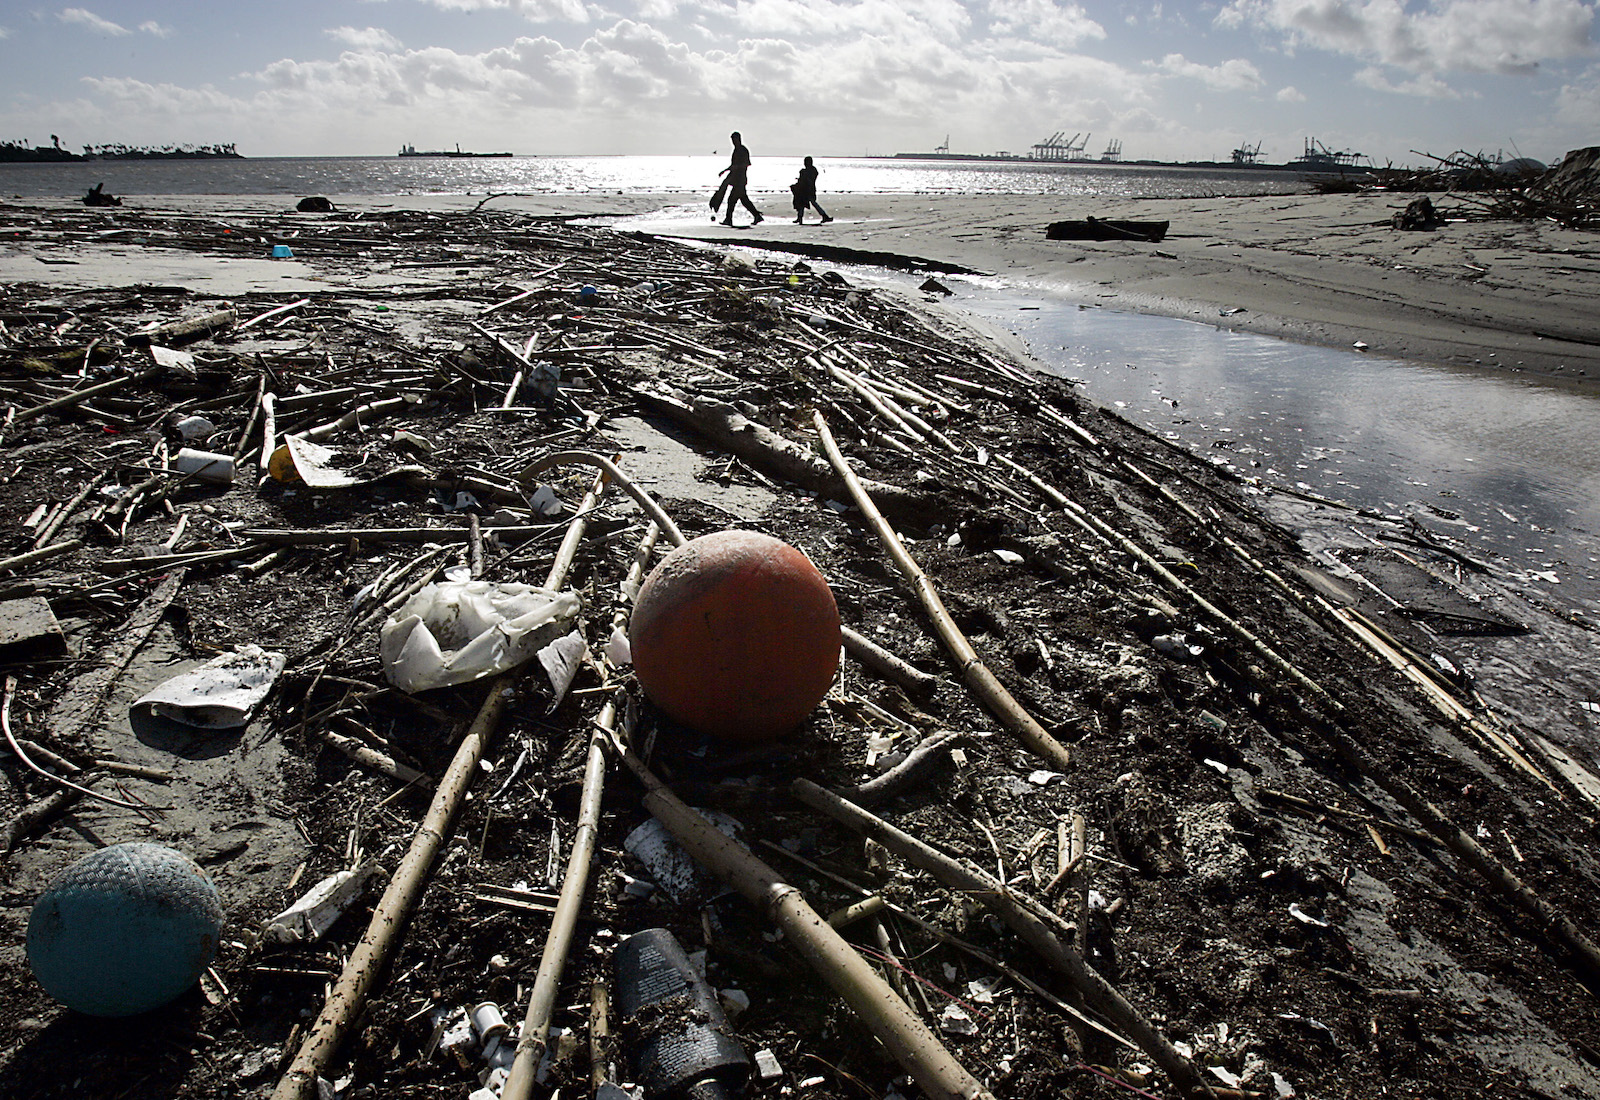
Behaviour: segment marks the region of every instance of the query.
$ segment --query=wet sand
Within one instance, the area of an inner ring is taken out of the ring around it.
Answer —
[[[1041,286],[1076,300],[1128,310],[1186,317],[1306,342],[1345,347],[1364,344],[1372,353],[1429,362],[1491,366],[1568,379],[1600,389],[1600,233],[1569,231],[1551,223],[1456,221],[1429,233],[1391,229],[1389,219],[1411,196],[1370,194],[1087,202],[962,196],[823,196],[834,223],[798,226],[777,209],[754,231],[695,224],[691,234],[699,238],[825,242],[952,263]],[[1043,228],[1052,220],[1090,216],[1171,221],[1169,233],[1161,243],[1047,241]]]
[[[1459,220],[1427,233],[1392,230],[1388,218],[1412,196],[1381,194],[1085,201],[1039,197],[822,194],[833,223],[797,225],[775,192],[754,196],[768,216],[760,226],[712,224],[703,194],[576,194],[535,196],[331,196],[344,214],[365,209],[469,210],[481,205],[546,214],[594,216],[641,232],[774,248],[817,246],[839,249],[839,258],[901,255],[967,268],[1084,303],[1201,320],[1242,330],[1427,362],[1482,366],[1563,379],[1583,388],[1600,389],[1600,233],[1569,231],[1550,223]],[[182,281],[183,274],[164,266],[164,251],[119,248],[113,263],[96,263],[86,254],[75,267],[41,265],[28,242],[6,240],[0,248],[0,279],[76,283]],[[1171,221],[1165,241],[1150,243],[1050,241],[1043,234],[1049,221],[1088,216]],[[133,196],[128,206],[185,213],[283,211],[294,196]],[[287,271],[263,259],[251,276],[280,284]]]

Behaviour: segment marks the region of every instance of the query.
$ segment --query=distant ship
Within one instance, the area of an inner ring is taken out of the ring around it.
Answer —
[[[511,158],[514,154],[510,152],[493,152],[485,153],[462,151],[458,142],[454,151],[440,150],[432,150],[420,151],[411,145],[403,145],[397,156],[404,157],[463,158]]]

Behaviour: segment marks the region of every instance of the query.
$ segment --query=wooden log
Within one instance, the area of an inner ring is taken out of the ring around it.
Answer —
[[[723,450],[790,482],[831,497],[842,498],[848,495],[847,485],[834,469],[808,449],[752,421],[726,403],[683,393],[683,391],[639,390],[635,395],[650,409],[702,435]],[[897,518],[927,524],[948,517],[949,504],[927,494],[868,479],[863,482],[883,509]]]
[[[226,309],[132,333],[123,341],[130,346],[174,346],[198,340],[230,328],[238,318],[235,310]]]

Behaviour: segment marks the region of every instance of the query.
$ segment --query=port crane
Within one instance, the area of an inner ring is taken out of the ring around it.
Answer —
[[[1232,162],[1237,165],[1255,165],[1258,161],[1262,143],[1259,141],[1253,147],[1247,143],[1241,143],[1240,147],[1234,149],[1231,154]]]
[[[1122,144],[1120,139],[1112,139],[1108,144],[1106,149],[1101,155],[1100,160],[1103,162],[1117,162],[1121,160],[1122,150]]]
[[[1058,131],[1045,140],[1032,146],[1033,159],[1049,161],[1066,161],[1087,159],[1085,150],[1091,135],[1087,133],[1075,133],[1071,139],[1065,138],[1064,131]]]

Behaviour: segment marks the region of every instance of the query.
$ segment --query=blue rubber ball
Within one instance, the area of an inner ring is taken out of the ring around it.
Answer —
[[[219,895],[205,872],[187,856],[162,845],[134,842],[108,846],[77,860],[56,877],[34,905],[29,919],[26,948],[31,968],[45,990],[58,1001],[85,1014],[111,1017],[138,1014],[168,1003],[194,984],[215,954],[224,918]]]

